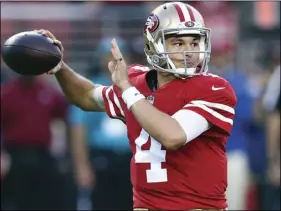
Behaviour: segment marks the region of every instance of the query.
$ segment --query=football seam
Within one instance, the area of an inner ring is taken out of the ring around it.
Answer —
[[[59,59],[62,59],[60,58],[54,54],[50,53],[49,52],[36,49],[24,46],[18,45],[4,45],[4,47],[7,46],[7,47],[12,46],[20,47],[25,48],[32,50],[38,51],[41,52],[54,56]]]

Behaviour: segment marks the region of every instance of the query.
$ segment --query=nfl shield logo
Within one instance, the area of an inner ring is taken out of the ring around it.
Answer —
[[[151,95],[147,97],[147,101],[151,104],[155,103],[154,102],[154,96],[151,96]]]

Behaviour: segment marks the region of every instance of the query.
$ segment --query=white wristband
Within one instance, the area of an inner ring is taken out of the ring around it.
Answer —
[[[144,95],[142,95],[135,87],[131,87],[127,89],[122,93],[122,98],[123,100],[126,104],[128,109],[130,109],[133,104],[142,99],[145,99]]]

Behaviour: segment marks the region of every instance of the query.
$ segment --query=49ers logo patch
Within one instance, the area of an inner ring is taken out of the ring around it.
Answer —
[[[185,21],[185,26],[188,27],[194,27],[195,25],[196,24],[192,21],[187,21],[186,23]]]
[[[153,32],[158,28],[159,24],[159,19],[155,14],[151,14],[147,19],[146,23],[145,24],[144,31],[148,30],[149,32]]]

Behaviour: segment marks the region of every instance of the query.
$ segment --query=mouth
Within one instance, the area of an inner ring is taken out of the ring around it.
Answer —
[[[187,66],[192,67],[196,66],[195,65],[195,64],[196,63],[190,61],[186,62]]]
[[[201,68],[201,65],[196,62],[192,61],[186,61],[186,63],[183,59],[180,63],[180,66],[183,68],[185,68],[185,66],[188,68],[196,68],[194,67],[198,68]]]
[[[189,68],[194,67],[196,66],[195,62],[191,61],[185,61],[187,62],[183,61],[181,62],[184,67],[185,65]]]

